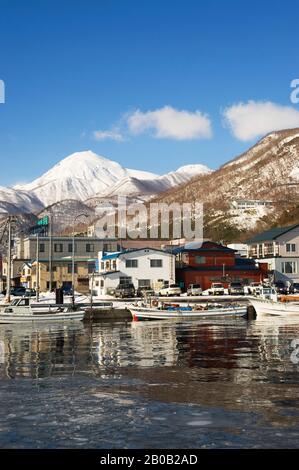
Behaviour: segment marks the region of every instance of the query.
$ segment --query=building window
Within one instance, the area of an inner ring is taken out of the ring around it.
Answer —
[[[132,278],[130,277],[120,277],[119,280],[119,284],[125,285],[123,284],[131,284],[132,282]]]
[[[68,274],[72,274],[72,263],[69,263],[68,266]],[[74,272],[77,273],[77,265],[75,262],[74,268]]]
[[[161,259],[151,259],[150,262],[150,267],[153,268],[161,268],[163,265],[163,260]]]
[[[104,270],[105,269],[105,265],[104,262],[101,262],[101,270]]]
[[[151,283],[150,279],[139,279],[138,282],[138,286],[139,288],[146,287],[151,287]]]
[[[283,262],[281,263],[282,269],[282,273],[285,274],[296,274],[297,272],[297,263],[292,261],[286,261],[288,262]]]
[[[296,244],[292,244],[288,243],[286,245],[286,252],[296,252]]]
[[[52,266],[52,272],[56,272],[56,266]],[[48,266],[47,264],[46,270],[48,273],[50,269],[49,264]]]
[[[103,245],[103,251],[105,252],[109,252],[113,251],[112,246],[109,242],[109,244],[105,243]]]
[[[136,259],[127,259],[126,262],[126,268],[137,268],[138,266],[138,260]]]
[[[44,243],[40,243],[39,247],[39,251],[42,253],[46,252],[45,251],[45,244]]]
[[[195,263],[198,264],[205,264],[206,262],[206,257],[204,256],[195,256]]]
[[[59,253],[63,252],[63,244],[59,243],[55,243],[54,246],[54,252]]]
[[[92,274],[95,270],[95,263],[88,263],[88,274]]]
[[[89,253],[93,253],[94,251],[94,244],[92,244],[88,243],[87,245],[86,243],[86,252]]]
[[[72,243],[68,243],[68,252],[71,253],[73,252],[73,245]],[[75,242],[74,247],[74,252],[77,252],[77,245]]]
[[[116,264],[116,260],[113,260],[112,265],[112,269],[115,270],[116,270],[117,265]]]

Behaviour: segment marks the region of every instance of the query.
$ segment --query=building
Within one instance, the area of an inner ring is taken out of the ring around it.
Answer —
[[[49,269],[49,264],[48,260],[40,260],[38,270],[36,260],[31,263],[24,263],[22,267],[21,276],[20,280],[21,284],[28,288],[32,288],[36,289],[37,285],[37,276],[39,276],[39,286],[41,293],[50,290]],[[96,259],[88,259],[82,260],[75,260],[75,290],[81,293],[89,293],[89,282],[90,276],[96,269]],[[52,288],[61,287],[67,290],[71,290],[72,284],[72,264],[71,260],[60,260],[53,263],[52,282]]]
[[[118,243],[116,239],[102,239],[94,237],[79,237],[75,237],[75,251],[76,257],[84,257],[88,256],[97,258],[98,251],[117,251],[118,247]],[[17,239],[15,245],[15,259],[30,260],[35,259],[37,254],[37,236],[31,236],[29,237]],[[52,256],[53,260],[64,258],[72,255],[73,246],[72,245],[72,236],[65,236],[59,237],[54,236],[52,239]],[[48,259],[50,254],[50,237],[39,236],[39,252],[40,256]]]
[[[228,244],[227,247],[232,249],[235,250],[236,255],[238,255],[242,257],[247,257],[247,244],[241,243],[230,243],[232,244]]]
[[[211,241],[204,241],[200,247],[196,248],[180,247],[175,250],[176,256],[176,279],[183,289],[187,289],[190,284],[200,284],[203,290],[210,288],[212,282],[222,282],[226,288],[231,281],[238,281],[247,284],[253,281],[260,282],[267,276],[267,264],[258,265],[255,261],[237,256],[235,250],[229,248]]]
[[[236,210],[243,211],[247,210],[256,209],[263,207],[269,206],[273,206],[273,202],[272,201],[258,200],[234,200],[232,201],[231,202],[231,208]]]
[[[259,262],[266,262],[269,266],[269,270],[271,270],[275,280],[283,280],[293,282],[299,282],[299,224],[295,224],[287,227],[279,227],[268,230],[253,237],[247,241],[248,253],[248,257],[256,260]]]
[[[39,236],[39,269],[40,291],[46,291],[50,289],[50,264],[52,264],[52,289],[59,287],[69,289],[72,285],[72,261],[73,241],[72,237],[52,237],[52,257],[50,261],[50,237]],[[96,265],[98,258],[98,252],[103,250],[114,251],[118,250],[118,244],[116,239],[102,239],[90,237],[75,237],[75,289],[80,292],[84,293],[88,292],[89,286],[89,275],[96,270]],[[36,288],[37,284],[36,268],[37,252],[37,236],[30,236],[16,240],[12,262],[12,273],[13,285],[17,285],[21,284],[29,288]],[[3,276],[7,275],[7,260],[3,264]]]
[[[113,293],[118,284],[133,283],[136,289],[143,287],[150,287],[157,290],[164,285],[170,284],[175,282],[175,256],[168,252],[162,250],[151,248],[140,248],[107,254],[99,253],[99,270],[91,280],[91,288],[95,295],[100,295]]]

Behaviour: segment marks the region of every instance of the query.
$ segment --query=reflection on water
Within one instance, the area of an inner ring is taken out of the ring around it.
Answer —
[[[299,322],[268,317],[263,320],[248,322],[243,319],[173,323],[169,322],[106,323],[89,326],[78,325],[32,326],[0,325],[0,399],[9,406],[0,410],[0,446],[5,447],[177,447],[298,447],[299,429],[298,397],[299,366],[291,361],[291,341],[299,337]],[[28,427],[29,421],[35,425]]]

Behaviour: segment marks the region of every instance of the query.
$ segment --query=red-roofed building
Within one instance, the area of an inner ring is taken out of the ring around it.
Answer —
[[[200,284],[203,290],[210,288],[212,282],[223,282],[225,289],[231,281],[240,281],[248,285],[251,281],[259,282],[267,277],[268,263],[260,263],[258,266],[255,261],[247,258],[242,258],[237,256],[235,251],[225,246],[209,241],[204,241],[200,247],[183,247],[175,249],[176,257],[176,282],[180,283],[183,288],[187,289],[190,284]]]

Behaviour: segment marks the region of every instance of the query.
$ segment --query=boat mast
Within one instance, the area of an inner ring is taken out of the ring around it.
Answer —
[[[50,292],[52,291],[53,279],[52,259],[52,216],[51,214],[47,217],[49,217],[49,282],[49,288]]]
[[[11,221],[11,216],[8,217],[8,246],[7,265],[7,272],[6,291],[6,300],[9,304],[10,302],[11,280],[11,246],[12,242],[11,231],[11,225],[12,219]]]
[[[37,231],[37,238],[36,257],[36,302],[40,301],[39,300],[40,278],[39,280],[40,275],[39,268],[39,231]]]

